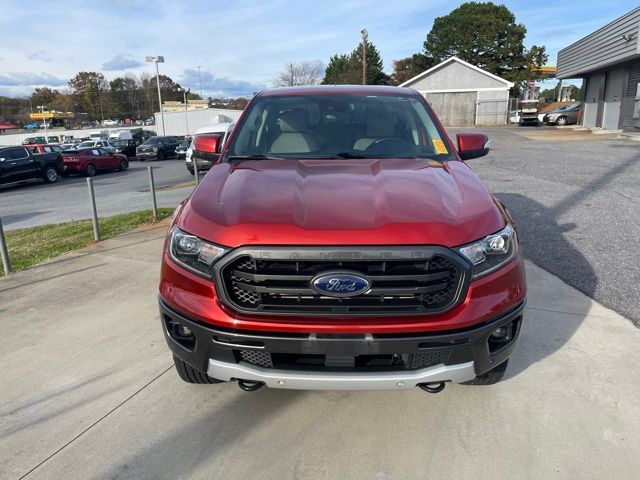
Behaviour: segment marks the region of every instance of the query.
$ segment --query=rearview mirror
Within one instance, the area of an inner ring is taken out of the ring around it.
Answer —
[[[220,134],[199,134],[194,137],[193,142],[193,156],[199,159],[210,161],[215,161],[218,159],[222,145],[221,143],[222,135]]]
[[[458,154],[462,160],[467,160],[480,157],[487,155],[491,147],[491,142],[486,134],[478,133],[465,132],[457,134]]]

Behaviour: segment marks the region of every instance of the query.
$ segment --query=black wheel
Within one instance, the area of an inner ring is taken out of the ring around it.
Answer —
[[[567,124],[567,118],[564,116],[562,116],[557,118],[556,123],[559,126],[563,126]]]
[[[157,155],[157,159],[160,160],[166,160],[166,155],[164,151],[159,151]]]
[[[58,181],[59,177],[58,171],[54,167],[50,166],[46,167],[43,173],[43,179],[44,179],[46,183],[54,183]]]
[[[124,159],[123,158],[120,162],[119,167],[119,171],[125,171],[128,169],[129,165],[128,161]]]
[[[503,377],[507,368],[509,359],[506,360],[506,361],[494,368],[483,374],[478,376],[473,380],[463,383],[466,385],[491,385],[499,382]]]
[[[222,381],[209,377],[206,373],[196,369],[186,363],[176,356],[173,356],[175,366],[178,374],[182,380],[188,383],[199,384],[211,384],[222,383]]]
[[[95,176],[96,172],[96,168],[95,165],[90,163],[91,164],[88,164],[85,170],[85,174],[87,177],[91,177]]]

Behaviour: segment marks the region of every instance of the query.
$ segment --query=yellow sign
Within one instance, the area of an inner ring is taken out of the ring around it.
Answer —
[[[61,112],[49,111],[40,112],[30,113],[29,116],[32,120],[47,120],[51,119],[56,118],[66,119],[75,118],[75,114],[72,112]]]
[[[432,139],[436,154],[448,154],[448,151],[443,141],[439,139]]]

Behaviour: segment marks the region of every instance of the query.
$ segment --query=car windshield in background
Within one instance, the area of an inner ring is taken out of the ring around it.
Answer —
[[[160,141],[160,137],[156,137],[151,137],[144,142],[143,145],[157,145]]]
[[[95,143],[94,141],[88,141],[84,142],[80,142],[82,143],[78,144],[78,148],[87,148],[92,147],[96,144]]]
[[[448,158],[450,153],[441,133],[422,101],[412,96],[399,95],[333,94],[308,94],[258,97],[251,106],[226,156],[228,160],[277,157],[282,158],[373,158],[412,157],[442,159]]]

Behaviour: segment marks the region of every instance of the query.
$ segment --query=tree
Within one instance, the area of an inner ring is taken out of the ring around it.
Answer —
[[[301,61],[299,62],[289,62],[285,65],[285,69],[280,73],[274,82],[276,86],[292,86],[313,85],[319,83],[322,73],[322,65],[320,61],[311,62],[309,61]]]
[[[93,119],[103,119],[109,114],[107,102],[108,96],[108,84],[103,74],[95,72],[78,72],[68,83],[79,109],[83,112],[85,112]]]
[[[484,70],[516,83],[519,91],[522,83],[527,79],[537,78],[531,71],[533,66],[540,66],[548,59],[543,46],[533,46],[528,51],[524,46],[526,27],[515,22],[515,15],[505,6],[492,3],[469,2],[463,4],[445,16],[436,18],[424,44],[424,55],[428,68],[452,56],[456,56]]]
[[[349,54],[337,54],[331,57],[329,63],[326,68],[322,84],[362,84],[362,44],[360,44]],[[389,77],[384,73],[382,60],[378,50],[374,44],[366,40],[367,78],[367,84],[374,85],[384,85],[389,83]]]
[[[52,108],[51,104],[56,97],[56,95],[59,95],[59,92],[48,87],[36,87],[33,94],[31,96],[31,101],[35,110],[38,105],[45,106],[45,110]]]
[[[408,57],[394,61],[394,70],[390,78],[389,83],[392,85],[399,85],[419,74],[426,70],[428,68],[426,58],[423,54],[418,53]]]

